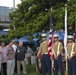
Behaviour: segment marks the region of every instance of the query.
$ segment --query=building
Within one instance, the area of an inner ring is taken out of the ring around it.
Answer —
[[[0,30],[2,30],[8,28],[9,28],[9,24],[12,22],[9,18],[9,12],[13,12],[12,11],[9,7],[0,6]]]

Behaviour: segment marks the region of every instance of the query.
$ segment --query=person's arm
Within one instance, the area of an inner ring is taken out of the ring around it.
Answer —
[[[60,44],[59,52],[57,56],[58,58],[59,54],[60,56],[63,50],[63,46],[61,42]]]
[[[38,58],[41,52],[41,48],[40,46],[37,54],[37,56]]]
[[[76,54],[76,42],[74,48],[75,46],[75,56]]]
[[[8,52],[8,54],[14,54],[14,52]]]
[[[14,51],[12,47],[11,50],[8,50],[8,54],[14,54]]]
[[[75,42],[74,49],[74,53],[73,51],[72,56],[69,57],[69,59],[70,59],[76,55],[76,44]]]
[[[2,54],[2,49],[0,47],[0,54]]]

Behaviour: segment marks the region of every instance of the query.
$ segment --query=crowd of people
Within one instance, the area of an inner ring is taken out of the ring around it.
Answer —
[[[6,44],[2,41],[0,41],[0,75],[2,75],[2,73],[5,75],[14,75],[14,72],[17,72],[17,75],[21,75],[20,71],[21,69],[21,64],[23,69],[23,74],[26,75],[27,71],[26,70],[26,60],[27,60],[29,65],[31,65],[31,57],[33,52],[31,48],[28,46],[27,47],[27,48],[23,46],[23,42],[11,41],[7,44],[9,45],[4,45]]]
[[[44,34],[46,33],[42,34],[42,41],[38,43],[38,45],[34,53],[33,51],[30,47],[30,46],[25,47],[23,44],[23,42],[11,41],[7,44],[9,45],[4,45],[6,44],[2,41],[0,41],[0,75],[3,73],[5,75],[14,75],[15,70],[17,75],[21,75],[20,70],[21,72],[21,64],[22,66],[23,74],[26,75],[27,73],[26,64],[26,60],[28,61],[28,65],[31,65],[31,58],[32,54],[34,54],[36,61],[36,71],[38,71],[38,74],[46,75],[48,71],[48,75],[52,75],[52,74],[54,71],[54,75],[58,75],[58,71],[60,71],[60,75],[65,75],[65,73],[62,58],[63,60],[62,53],[65,52],[64,55],[65,57],[64,58],[67,63],[68,73],[68,75],[76,75],[76,70],[75,72],[76,68],[76,43],[74,41],[74,36],[72,35],[68,35],[67,40],[67,44],[66,48],[68,49],[65,50],[63,45],[61,41],[58,39],[59,35],[57,34],[53,34],[54,39],[53,40],[52,46],[49,48],[52,48],[52,52],[49,54],[52,56],[49,56],[48,51],[48,45],[49,41],[46,38],[46,34]],[[52,65],[53,63],[53,67]],[[53,68],[53,71],[52,70]]]

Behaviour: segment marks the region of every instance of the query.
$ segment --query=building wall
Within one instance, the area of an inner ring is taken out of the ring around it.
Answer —
[[[9,18],[9,13],[13,11],[8,7],[0,6],[0,26],[3,27],[8,27],[8,26],[11,21]]]

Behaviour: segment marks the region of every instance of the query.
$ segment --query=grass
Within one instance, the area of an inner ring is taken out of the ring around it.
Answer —
[[[30,65],[26,65],[27,73],[27,75],[38,75],[38,72],[36,70],[36,66],[34,65],[28,66]],[[22,70],[20,75],[24,75],[23,74]],[[57,74],[60,75],[60,72]],[[17,75],[17,73],[13,74],[16,75]],[[47,73],[47,75],[48,75],[48,74]],[[54,74],[53,73],[53,75],[54,75]]]
[[[26,67],[27,73],[27,75],[38,75],[38,73],[36,71],[36,66],[34,65],[30,65],[32,66],[27,65]],[[21,70],[21,75],[23,75],[22,71]],[[17,75],[17,73],[13,74],[16,75]]]
[[[38,72],[36,71],[36,65],[34,64],[34,65],[26,65],[27,75],[38,75]],[[21,74],[20,75],[23,75],[23,73],[21,69]],[[14,73],[14,75],[17,75],[17,73]],[[60,75],[60,72],[57,74]],[[65,66],[65,65],[64,65]],[[65,73],[66,73],[66,72]],[[3,74],[2,75],[3,75]],[[47,74],[48,75],[48,74]],[[54,74],[53,75],[54,75]],[[66,74],[65,75],[66,75]]]
[[[27,75],[38,75],[38,73],[36,71],[36,66],[34,65],[30,65],[32,66],[27,66]]]
[[[27,65],[26,67],[27,71],[27,75],[38,75],[38,72],[36,72],[36,66],[34,65],[29,66]],[[21,70],[21,75],[23,75],[22,71]],[[18,75],[16,73],[13,75]],[[60,71],[59,74],[57,75],[60,75]],[[48,75],[48,74],[47,73],[47,75]],[[53,73],[53,75],[54,75],[54,74]]]

